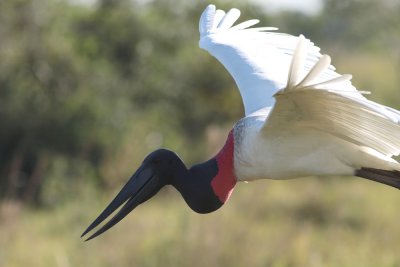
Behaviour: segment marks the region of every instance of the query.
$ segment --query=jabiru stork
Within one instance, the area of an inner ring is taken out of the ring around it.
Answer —
[[[330,63],[330,56],[319,54],[319,48],[304,37],[272,32],[277,28],[263,27],[253,27],[259,20],[249,20],[233,26],[240,15],[239,9],[232,9],[226,13],[210,4],[202,13],[199,24],[200,36],[199,45],[221,62],[235,80],[243,100],[246,115],[234,125],[228,136],[225,144],[218,154],[211,159],[188,169],[178,155],[166,149],[160,149],[150,153],[114,199],[84,232],[83,236],[96,227],[120,206],[124,204],[115,215],[87,240],[102,234],[121,220],[137,206],[151,198],[165,185],[172,185],[179,191],[190,208],[199,213],[207,213],[217,210],[228,200],[237,182],[261,179],[288,179],[310,176],[356,176],[400,188],[400,164],[392,157],[400,154],[400,112],[369,100],[351,84],[351,75],[339,75]]]

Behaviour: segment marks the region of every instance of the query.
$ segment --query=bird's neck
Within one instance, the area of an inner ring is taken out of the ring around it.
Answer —
[[[236,183],[236,178],[234,172],[234,142],[233,131],[231,131],[224,146],[216,156],[205,162],[192,166],[189,170],[185,169],[177,178],[173,184],[182,195],[189,206],[195,211],[199,213],[208,213],[216,210],[222,206],[229,198]]]
[[[212,179],[211,183],[213,190],[221,202],[225,203],[229,198],[232,192],[237,180],[234,171],[234,140],[233,129],[229,134],[226,142],[224,146],[220,151],[215,157],[216,162],[217,160],[218,170],[217,175]]]

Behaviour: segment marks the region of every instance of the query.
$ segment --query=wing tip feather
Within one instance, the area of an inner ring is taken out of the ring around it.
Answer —
[[[300,71],[302,68],[304,64],[304,60],[306,52],[307,45],[306,38],[302,34],[298,36],[298,41],[296,45],[296,46],[289,69],[287,85],[287,89],[295,88],[299,83],[299,79]]]
[[[250,28],[259,23],[259,19],[253,19],[247,20],[236,25],[234,25],[239,18],[241,14],[240,10],[236,8],[232,8],[227,12],[216,8],[215,4],[209,4],[204,10],[201,15],[199,21],[199,26],[200,38],[217,31],[230,30],[249,30],[261,32],[264,31],[274,31],[279,29],[275,27],[260,27]]]
[[[338,77],[333,78],[322,81],[316,81],[325,71],[331,67],[331,57],[326,54],[322,55],[314,65],[305,75],[302,79],[299,78],[302,69],[304,68],[304,61],[307,55],[308,46],[313,44],[301,34],[298,38],[298,42],[294,52],[292,60],[289,68],[288,79],[287,84],[285,90],[291,90],[297,88],[297,89],[304,88],[313,88],[317,89],[318,87],[330,85],[338,83],[348,82],[352,79],[352,75],[348,74],[339,75]]]
[[[200,35],[204,35],[208,33],[211,30],[215,15],[216,11],[216,6],[212,4],[209,4],[204,10],[201,15],[200,17],[199,24],[199,29]]]

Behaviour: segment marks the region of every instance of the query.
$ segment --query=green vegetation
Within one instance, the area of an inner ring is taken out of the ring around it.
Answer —
[[[176,192],[168,188],[139,208],[116,227],[98,239],[85,243],[79,237],[81,233],[135,169],[146,154],[161,146],[177,151],[188,164],[204,160],[214,153],[225,139],[229,128],[244,114],[241,101],[232,79],[218,62],[198,47],[198,18],[206,3],[174,0],[99,0],[91,6],[63,0],[7,0],[0,2],[0,266],[278,266],[400,266],[399,246],[400,242],[399,211],[400,193],[392,188],[355,178],[305,179],[294,181],[263,181],[238,185],[229,203],[213,214],[199,215],[192,212]],[[233,1],[214,1],[221,8],[240,7],[244,16],[240,19],[260,18],[263,25],[277,26],[284,32],[295,34],[303,33],[331,56],[340,73],[353,73],[353,83],[360,89],[372,91],[371,99],[400,109],[400,64],[400,4],[395,1],[365,0],[325,1],[321,14],[309,17],[294,11],[268,15],[256,6]]]

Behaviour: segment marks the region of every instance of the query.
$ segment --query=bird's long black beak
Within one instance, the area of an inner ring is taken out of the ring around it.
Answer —
[[[92,239],[108,230],[109,229],[120,221],[137,206],[150,198],[160,190],[161,186],[158,177],[153,173],[152,168],[142,165],[132,176],[126,184],[108,206],[104,210],[89,226],[83,233],[81,237],[85,236],[89,232],[101,223],[120,206],[125,203],[119,211],[105,224],[98,230],[88,238],[85,241]]]

